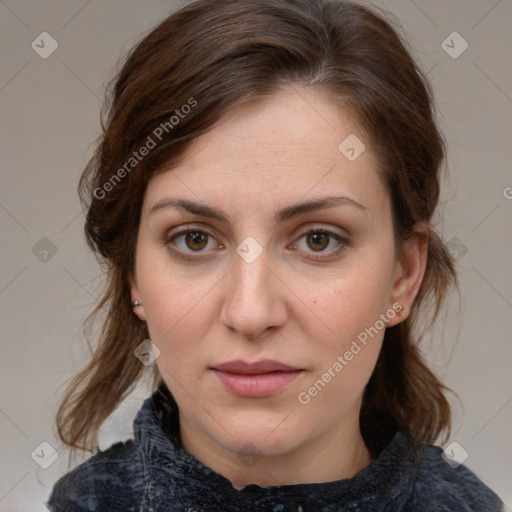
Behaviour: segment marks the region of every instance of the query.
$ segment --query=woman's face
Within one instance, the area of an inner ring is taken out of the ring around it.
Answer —
[[[362,393],[376,362],[386,328],[405,319],[422,277],[419,252],[410,251],[413,263],[395,260],[390,199],[377,173],[377,166],[368,143],[356,125],[320,91],[288,86],[272,97],[240,107],[222,123],[190,144],[180,166],[153,176],[146,190],[138,235],[135,279],[131,280],[132,300],[141,299],[144,305],[134,310],[148,325],[151,339],[161,352],[155,363],[179,406],[182,438],[223,451],[279,456],[357,429]],[[278,363],[293,370],[276,372]],[[267,360],[275,363],[252,366]]]

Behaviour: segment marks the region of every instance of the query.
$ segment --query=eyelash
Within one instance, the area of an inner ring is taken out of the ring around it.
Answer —
[[[308,235],[315,234],[323,234],[329,236],[341,244],[335,249],[330,251],[330,253],[327,257],[323,256],[310,258],[317,261],[326,261],[335,258],[345,251],[346,247],[350,245],[350,241],[346,238],[335,232],[319,227],[313,227],[302,233],[294,244],[294,248],[296,246],[297,242]],[[194,252],[186,252],[180,249],[171,248],[170,245],[178,237],[192,233],[206,235],[214,240],[214,237],[208,230],[190,227],[174,233],[167,234],[164,243],[176,255],[181,259],[191,261],[198,261],[198,256],[190,256],[190,254],[194,254]],[[202,251],[196,251],[196,253],[200,255]],[[317,254],[323,253],[323,251],[318,251]],[[310,253],[315,255],[315,252]]]

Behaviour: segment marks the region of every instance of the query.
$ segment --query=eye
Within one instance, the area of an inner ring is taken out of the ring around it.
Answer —
[[[321,253],[322,257],[315,257],[315,259],[323,259],[336,256],[344,250],[349,243],[348,239],[335,232],[321,228],[312,228],[304,233],[294,245],[293,247],[301,250],[305,252]],[[323,256],[325,252],[328,256]]]
[[[192,228],[189,227],[174,233],[170,233],[166,238],[166,243],[171,251],[177,254],[181,253],[185,259],[190,254],[196,253],[199,254],[206,252],[216,246],[222,247],[222,245],[213,243],[215,240],[211,234],[205,230]],[[174,247],[173,246],[177,247],[177,251]]]
[[[177,257],[183,259],[192,259],[198,256],[205,254],[216,247],[223,248],[223,246],[217,242],[211,233],[203,229],[187,226],[187,229],[182,229],[176,232],[171,232],[166,236],[165,243],[171,252]],[[345,250],[349,244],[349,240],[343,236],[333,231],[322,228],[312,228],[302,234],[297,241],[292,246],[293,249],[297,248],[301,251],[309,254],[310,258],[319,260],[323,260],[335,257]]]

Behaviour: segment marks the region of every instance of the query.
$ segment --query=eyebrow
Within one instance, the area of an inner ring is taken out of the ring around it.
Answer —
[[[365,212],[369,210],[366,207],[351,198],[345,197],[331,196],[307,201],[293,205],[285,207],[277,211],[274,217],[276,223],[285,221],[303,214],[325,208],[337,206],[349,206]],[[188,211],[194,214],[215,219],[227,224],[229,223],[229,217],[221,210],[217,208],[182,198],[164,198],[153,205],[149,211],[149,215],[165,208],[174,207],[180,208]]]

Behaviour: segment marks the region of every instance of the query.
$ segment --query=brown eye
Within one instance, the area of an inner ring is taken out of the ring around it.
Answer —
[[[170,251],[179,258],[185,259],[189,256],[193,255],[196,256],[205,255],[216,247],[221,247],[210,233],[199,229],[188,228],[172,233],[166,236],[165,243]]]
[[[319,261],[325,261],[340,256],[347,248],[350,244],[348,239],[335,232],[321,228],[315,228],[304,232],[297,242],[294,244],[294,248],[299,249],[301,253],[306,253],[310,259],[315,259]]]
[[[329,244],[329,235],[325,233],[321,232],[315,232],[307,235],[306,239],[308,246],[312,249],[316,251],[323,251]]]
[[[188,248],[194,251],[199,251],[205,248],[207,244],[209,235],[205,233],[197,231],[198,232],[188,232],[185,236],[185,243]]]

